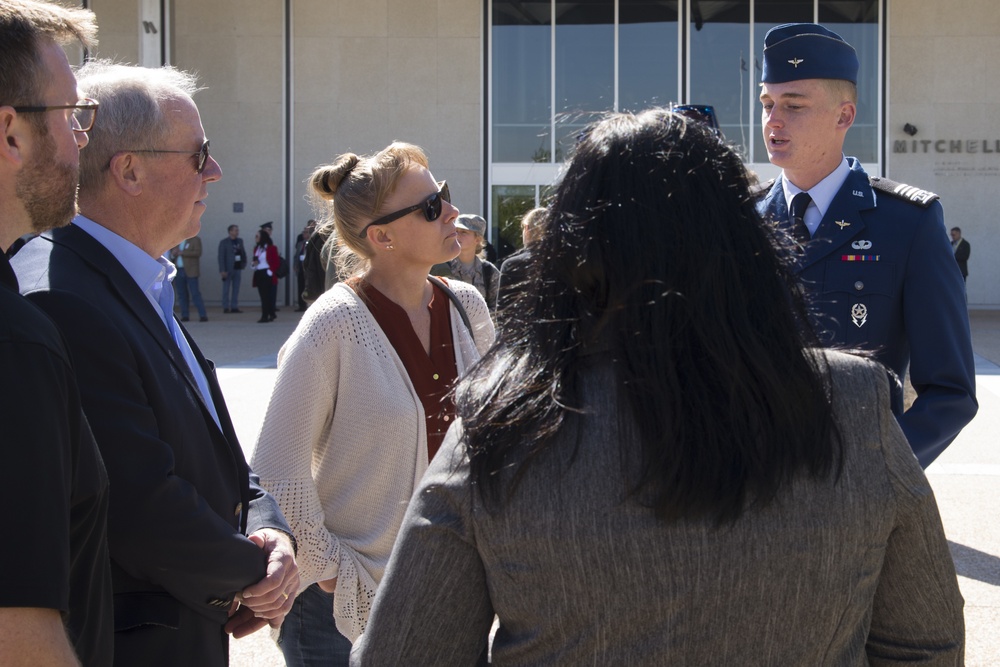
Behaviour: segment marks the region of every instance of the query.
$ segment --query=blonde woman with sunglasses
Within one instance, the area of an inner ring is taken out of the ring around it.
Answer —
[[[421,148],[397,141],[371,157],[345,154],[314,172],[310,183],[322,234],[335,229],[341,281],[323,294],[307,312],[279,354],[278,375],[251,463],[263,486],[276,497],[296,537],[302,589],[277,639],[288,665],[346,664],[351,643],[363,632],[371,605],[412,492],[454,418],[455,408],[448,393],[454,381],[492,345],[494,331],[486,303],[475,287],[456,280],[441,284],[427,277],[432,265],[452,260],[460,251],[455,222],[459,212],[451,203],[447,183],[434,180]]]

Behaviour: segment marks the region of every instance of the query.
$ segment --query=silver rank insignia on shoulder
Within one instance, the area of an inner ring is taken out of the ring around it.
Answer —
[[[793,67],[797,69],[798,65],[804,62],[804,59],[794,58],[793,59],[786,61],[789,63],[793,65]]]
[[[851,225],[851,223],[846,221],[840,220],[842,221],[835,221],[835,224],[839,226],[841,230]]]
[[[852,320],[855,325],[860,328],[866,323],[867,317],[867,306],[861,303],[852,305],[851,314]]]
[[[852,242],[852,248],[858,250],[866,250],[872,248],[872,242],[868,240],[859,240]]]
[[[892,190],[900,196],[916,203],[924,204],[928,204],[932,201],[937,198],[937,194],[904,184],[900,184]]]

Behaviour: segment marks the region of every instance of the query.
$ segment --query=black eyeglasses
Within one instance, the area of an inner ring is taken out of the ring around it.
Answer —
[[[205,167],[209,156],[209,140],[205,140],[198,152],[194,153],[188,151],[174,150],[148,149],[126,150],[121,152],[142,153],[157,153],[180,154],[186,154],[198,157],[197,158],[196,172],[199,174],[203,173]]]
[[[78,100],[77,104],[69,105],[37,106],[16,106],[12,108],[19,113],[28,113],[45,112],[53,110],[59,110],[74,109],[73,118],[78,127],[73,127],[74,131],[87,132],[91,130],[95,122],[99,104],[96,100],[86,98]]]
[[[713,106],[707,105],[701,105],[689,104],[687,105],[675,105],[671,107],[671,111],[704,124],[716,135],[721,135],[718,120]]]
[[[446,181],[438,182],[439,191],[435,193],[420,203],[397,211],[377,219],[365,226],[361,233],[363,237],[371,226],[387,224],[422,208],[425,219],[429,222],[435,221],[440,217],[443,205],[442,201],[451,202],[449,188]]]

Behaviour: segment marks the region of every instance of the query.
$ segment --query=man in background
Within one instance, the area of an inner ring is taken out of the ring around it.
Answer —
[[[971,247],[968,241],[963,238],[961,230],[958,226],[950,229],[951,243],[955,259],[963,278],[963,281],[967,281],[968,271],[968,262],[971,251]]]
[[[193,301],[199,314],[199,322],[207,322],[208,318],[199,286],[200,270],[200,258],[202,254],[202,243],[200,237],[195,236],[182,242],[170,251],[170,257],[174,262],[177,271],[173,282],[179,301],[182,322],[189,322],[189,304]]]
[[[302,232],[297,236],[295,246],[294,265],[296,276],[297,289],[296,293],[297,307],[295,312],[304,312],[308,305],[305,300],[306,284],[305,265],[307,245],[314,232],[316,221],[311,218],[307,223]]]
[[[112,491],[107,522],[114,591],[116,665],[223,667],[228,664],[228,631],[239,637],[269,624],[277,628],[290,608],[299,584],[293,544],[277,503],[259,487],[247,465],[213,368],[172,312],[174,266],[163,256],[166,251],[199,232],[209,184],[221,179],[221,169],[211,155],[193,95],[198,88],[194,76],[169,67],[153,69],[90,62],[78,72],[80,89],[101,101],[101,123],[95,128],[80,170],[80,213],[69,226],[37,237],[21,249],[13,262],[25,294],[45,310],[61,328],[76,362],[84,410],[100,446]]]
[[[108,478],[97,446],[81,407],[81,397],[69,350],[56,326],[42,311],[22,297],[6,253],[19,238],[67,224],[76,212],[79,151],[89,143],[86,131],[95,119],[96,104],[79,100],[76,80],[60,45],[78,41],[88,47],[94,46],[97,27],[92,12],[25,0],[1,0],[0,5],[0,187],[0,441],[0,498],[7,509],[4,525],[10,539],[0,555],[0,665],[111,665],[113,648],[111,573],[107,544]]]
[[[219,242],[218,251],[218,261],[220,276],[223,282],[222,295],[223,313],[242,313],[238,306],[238,295],[240,287],[242,271],[246,266],[247,258],[243,240],[239,236],[239,226],[234,224],[228,227],[228,236]]]

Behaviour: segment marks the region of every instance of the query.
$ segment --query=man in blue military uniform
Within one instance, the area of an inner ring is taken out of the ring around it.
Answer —
[[[894,393],[893,410],[922,466],[927,467],[976,414],[974,362],[962,280],[944,228],[942,207],[935,194],[884,179],[869,177],[855,158],[844,158],[843,143],[856,115],[858,59],[854,49],[835,33],[817,24],[788,24],[772,28],[765,37],[761,91],[763,136],[771,162],[784,170],[759,205],[761,212],[785,226],[803,245],[797,270],[811,296],[816,314],[814,326],[824,344],[869,350],[902,379],[909,363],[910,377],[918,397],[904,414],[901,386]]]

